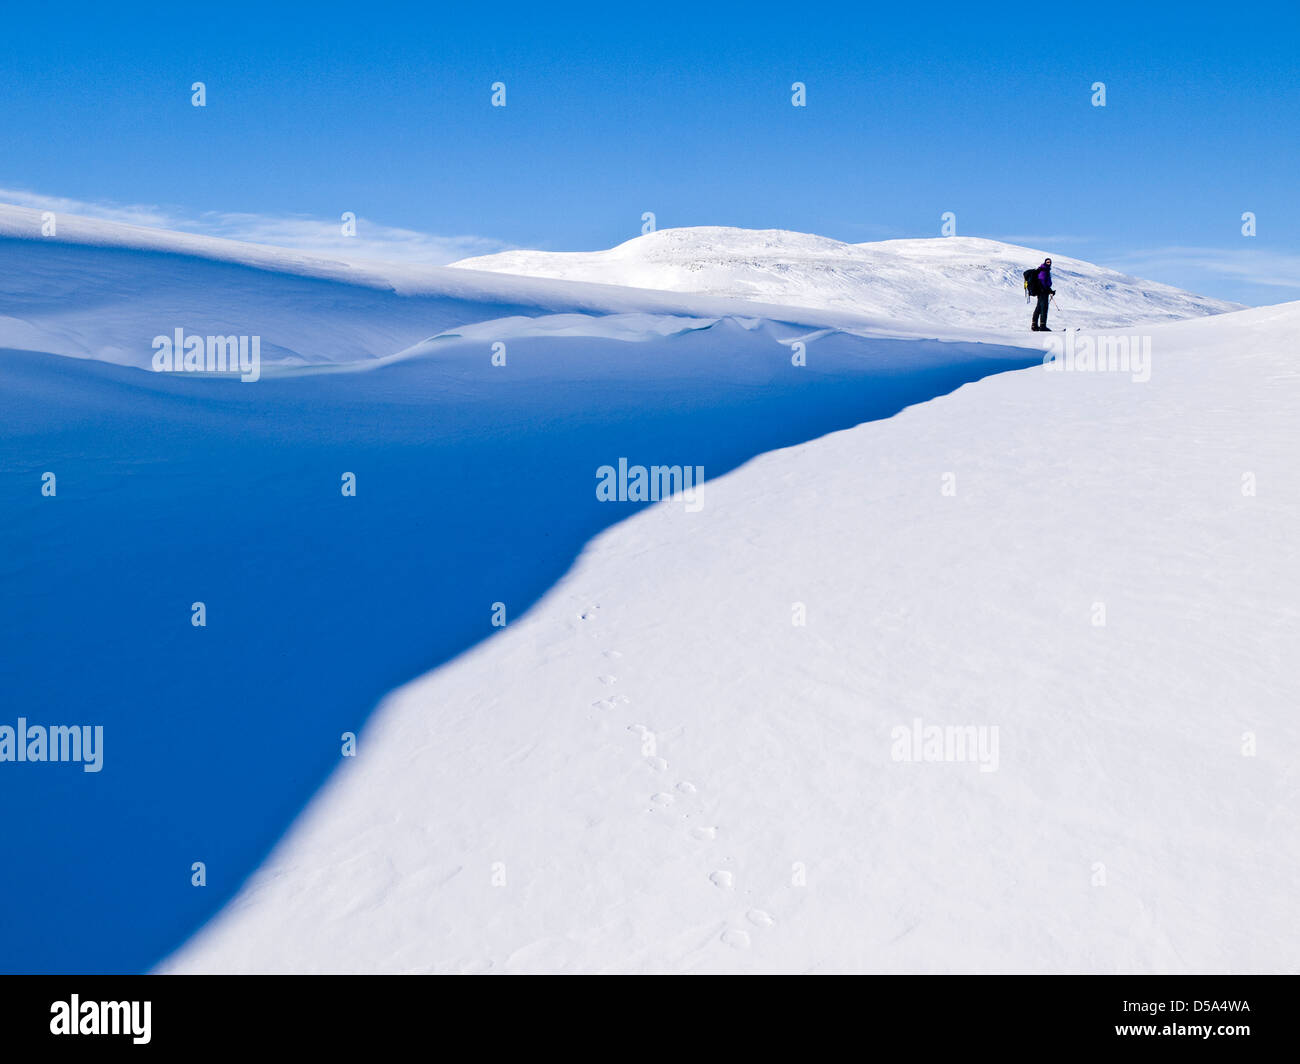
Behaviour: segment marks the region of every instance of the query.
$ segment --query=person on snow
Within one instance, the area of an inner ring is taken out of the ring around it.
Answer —
[[[1051,331],[1047,325],[1047,320],[1050,297],[1055,294],[1054,290],[1051,286],[1051,260],[1049,256],[1038,269],[1037,278],[1037,302],[1031,322],[1032,331]]]

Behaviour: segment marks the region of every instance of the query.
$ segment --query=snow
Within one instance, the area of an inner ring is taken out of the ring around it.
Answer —
[[[646,289],[704,293],[826,310],[851,311],[874,317],[930,321],[974,327],[1020,330],[1026,322],[1022,272],[1052,256],[1054,282],[1061,308],[1057,316],[1074,328],[1113,328],[1241,310],[1238,305],[1194,295],[1057,254],[979,238],[962,237],[898,240],[852,245],[822,237],[776,230],[753,231],[719,227],[695,227],[652,232],[605,251],[582,253],[513,251],[462,260],[455,267],[528,276],[611,283]]]
[[[853,312],[811,316],[804,310],[708,296],[687,299],[607,285],[509,277],[449,268],[328,259],[288,250],[60,215],[55,237],[42,238],[40,211],[0,205],[0,263],[9,278],[0,301],[0,344],[148,369],[153,355],[152,338],[180,325],[189,333],[207,336],[253,331],[262,337],[262,358],[270,369],[358,363],[390,357],[434,334],[504,318],[575,314],[602,319],[616,313],[675,317],[763,315],[771,319],[915,336],[913,324],[878,321]],[[950,335],[942,326],[933,335]]]
[[[12,706],[105,725],[104,771],[76,780],[0,771],[0,803],[31,812],[12,826],[0,900],[31,918],[3,933],[14,970],[307,971],[1016,971],[1294,971],[1291,901],[1300,843],[1294,794],[1300,742],[1290,665],[1300,647],[1296,604],[1295,335],[1300,304],[1225,313],[1219,304],[1056,256],[1060,291],[1151,350],[1151,373],[1049,371],[1017,290],[1024,251],[964,238],[851,246],[798,234],[666,230],[615,248],[595,275],[515,277],[483,270],[357,264],[67,218],[53,241],[33,236],[34,213],[0,207],[0,418],[0,488],[13,511],[0,536],[12,613],[2,613]],[[150,338],[180,325],[193,332],[259,332],[272,369],[256,385],[147,372]],[[620,461],[704,466],[701,502],[599,503],[597,468]],[[923,727],[978,729],[974,760],[899,761],[900,739]],[[60,471],[57,500],[34,488],[45,469]],[[209,628],[188,625],[192,600],[208,600]],[[357,497],[339,496],[340,471],[357,471]],[[359,731],[356,758],[339,757],[343,731]],[[209,886],[189,886],[190,862],[202,859]]]
[[[1291,886],[1300,853],[1294,769],[1300,741],[1288,664],[1300,647],[1295,592],[1294,358],[1285,337],[1300,324],[1300,304],[1151,329],[1158,358],[1146,385],[1119,374],[1052,374],[1040,368],[992,376],[887,418],[764,455],[710,485],[700,513],[663,503],[601,534],[535,610],[457,661],[394,692],[362,738],[362,754],[344,768],[227,913],[163,968],[169,971],[829,971],[1174,972],[1295,970]],[[999,728],[998,767],[893,761],[893,728],[923,723]],[[806,605],[807,627],[792,625],[792,603]],[[1242,756],[1244,734],[1258,736],[1257,756]],[[1242,495],[1244,473],[1256,475],[1259,495]],[[940,492],[946,472],[956,475],[956,496]]]
[[[335,365],[386,359],[438,333],[507,318],[578,314],[601,320],[613,315],[764,319],[866,335],[1005,342],[1008,332],[1022,333],[1030,313],[1021,291],[1020,271],[1042,260],[1042,252],[962,238],[849,245],[801,234],[720,229],[664,230],[597,254],[467,259],[449,268],[318,257],[294,251],[61,215],[53,238],[41,237],[41,212],[0,204],[0,262],[10,279],[0,299],[0,344],[148,369],[153,355],[152,339],[178,326],[201,336],[256,332],[267,369]],[[1057,257],[1060,322],[1078,327],[1113,327],[1223,312],[1237,307]],[[516,276],[507,269],[517,263],[538,277]],[[611,322],[589,322],[598,336]]]

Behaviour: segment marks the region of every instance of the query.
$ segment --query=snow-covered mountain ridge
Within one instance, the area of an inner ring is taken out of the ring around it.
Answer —
[[[984,328],[1023,328],[1028,322],[1021,272],[1052,256],[1061,322],[1080,328],[1114,328],[1229,312],[1242,307],[1046,251],[975,237],[891,240],[857,245],[785,230],[750,230],[722,227],[694,227],[655,231],[603,252],[512,251],[461,260],[453,267],[526,276],[605,283],[645,289],[699,293],[828,310],[849,311],[875,317],[922,320]]]

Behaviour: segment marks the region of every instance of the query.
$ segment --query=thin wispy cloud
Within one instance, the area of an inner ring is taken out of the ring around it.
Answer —
[[[342,219],[330,220],[303,215],[277,216],[254,213],[206,211],[198,214],[163,206],[86,201],[0,187],[0,201],[22,207],[126,224],[275,246],[318,255],[337,255],[349,258],[440,266],[467,257],[514,249],[512,245],[485,237],[468,235],[444,236],[376,223],[358,215],[355,236],[343,235]]]
[[[1231,281],[1300,292],[1300,254],[1276,251],[1265,248],[1239,248],[1235,249],[1171,246],[1145,250],[1120,258],[1115,264],[1117,268],[1147,276],[1195,271],[1207,275]]]

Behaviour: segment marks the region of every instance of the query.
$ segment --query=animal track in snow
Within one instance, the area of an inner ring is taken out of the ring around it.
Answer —
[[[647,757],[647,763],[651,769],[658,772],[665,771],[668,767],[668,762],[664,759],[660,757]]]
[[[607,685],[612,685],[618,682],[617,677],[610,675],[601,675],[596,678],[603,684]]]
[[[734,877],[732,873],[727,871],[714,871],[709,878],[713,884],[721,889],[733,890],[734,884]]]
[[[734,948],[741,949],[747,949],[750,945],[750,938],[747,932],[737,929],[729,928],[721,934],[721,941]]]
[[[748,920],[756,926],[763,927],[769,927],[773,925],[775,921],[767,912],[757,909],[751,909],[746,915]]]
[[[683,794],[692,794],[696,793],[696,787],[688,781],[682,781],[676,784],[676,789]]]
[[[672,795],[664,792],[660,792],[655,794],[651,797],[651,801],[658,805],[671,805],[674,800]]]

